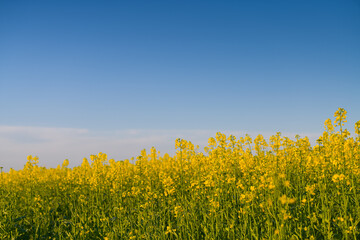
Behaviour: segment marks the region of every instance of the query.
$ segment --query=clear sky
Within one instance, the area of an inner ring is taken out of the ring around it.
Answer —
[[[0,1],[0,163],[5,169],[22,167],[28,154],[39,155],[42,165],[53,166],[68,157],[75,166],[91,154],[103,151],[118,160],[138,155],[141,149],[155,146],[163,152],[173,152],[175,138],[182,137],[201,145],[218,131],[230,133],[270,134],[280,131],[284,133],[315,136],[322,133],[324,120],[332,116],[339,106],[348,110],[348,128],[352,130],[354,122],[360,119],[360,2],[356,0],[334,1],[330,0],[216,1],[27,1]]]

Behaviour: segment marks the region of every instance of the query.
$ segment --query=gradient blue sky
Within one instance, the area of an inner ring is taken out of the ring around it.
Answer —
[[[162,148],[167,152],[177,136],[192,139],[218,131],[259,133],[282,132],[305,134],[322,133],[324,120],[332,116],[339,106],[348,110],[349,128],[353,130],[353,123],[360,119],[360,4],[358,0],[325,1],[150,1],[0,1],[0,144],[0,153],[7,158],[0,165],[19,166],[18,160],[23,165],[25,154],[41,155],[41,148],[50,148],[40,143],[55,141],[51,136],[72,129],[78,134],[84,132],[95,141],[80,153],[74,148],[71,153],[63,147],[76,144],[68,140],[72,135],[67,136],[43,156],[62,159],[61,151],[67,152],[70,161],[81,162],[80,155],[84,157],[97,151],[96,138],[104,142],[122,140],[107,151],[113,151],[116,159],[130,155],[136,156],[140,149],[152,145],[161,147],[166,142],[156,141],[156,136],[166,133],[166,141],[171,140],[171,145]],[[139,139],[149,138],[143,142],[134,142],[131,148],[126,138],[135,132]],[[42,139],[34,152],[25,153],[37,138]],[[43,139],[35,133],[52,129]]]

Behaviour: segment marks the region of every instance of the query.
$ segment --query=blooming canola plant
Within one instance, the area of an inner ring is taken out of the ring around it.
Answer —
[[[134,164],[127,160],[119,161],[108,159],[105,153],[90,156],[89,160],[85,158],[80,167],[68,168],[68,159],[56,168],[46,168],[38,166],[39,158],[31,156],[22,170],[16,171],[2,172],[0,180],[0,239],[360,239],[360,120],[355,125],[355,136],[351,137],[349,131],[344,128],[347,112],[340,107],[334,116],[335,120],[325,120],[325,131],[319,138],[316,145],[312,146],[307,137],[302,138],[298,136],[293,140],[278,133],[267,141],[261,134],[253,139],[248,135],[238,138],[219,133],[214,138],[210,138],[203,152],[191,142],[180,138],[175,141],[176,153],[173,157],[168,154],[161,155],[154,147],[150,152],[143,150]]]

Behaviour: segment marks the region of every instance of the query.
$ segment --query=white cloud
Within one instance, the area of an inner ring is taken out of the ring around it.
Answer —
[[[88,158],[90,154],[96,154],[99,152],[107,153],[109,157],[118,160],[129,159],[138,155],[142,149],[149,149],[153,146],[162,153],[167,153],[172,154],[175,152],[174,145],[175,138],[181,138],[192,141],[196,145],[202,147],[206,146],[208,138],[215,136],[216,131],[210,130],[151,130],[133,129],[110,131],[94,131],[86,129],[66,128],[56,128],[13,126],[0,126],[0,166],[4,166],[4,171],[8,171],[10,168],[19,169],[23,168],[27,155],[39,156],[39,165],[49,167],[55,167],[63,162],[64,159],[69,159],[70,163],[70,167],[80,165],[84,157]],[[240,131],[221,131],[227,135],[232,134],[236,136],[244,136],[246,132]],[[308,136],[313,143],[319,134],[302,134]],[[291,133],[284,133],[283,136],[293,137],[296,135]],[[264,133],[263,135],[267,138],[275,133]],[[250,133],[254,138],[258,133]]]

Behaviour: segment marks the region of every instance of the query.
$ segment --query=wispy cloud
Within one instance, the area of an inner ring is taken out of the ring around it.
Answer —
[[[139,155],[142,149],[149,149],[153,146],[162,153],[167,153],[172,154],[175,152],[174,145],[175,138],[181,138],[189,140],[202,148],[206,145],[209,137],[215,136],[216,131],[212,130],[155,130],[133,129],[110,131],[96,131],[87,129],[67,128],[57,128],[14,126],[0,126],[0,164],[7,172],[10,168],[21,169],[26,162],[26,156],[32,154],[40,157],[40,165],[48,167],[55,167],[65,159],[70,159],[70,166],[76,166],[81,164],[83,158],[99,152],[103,152],[107,153],[109,157],[118,160],[128,159]],[[236,136],[243,136],[247,132],[241,131],[222,131],[226,134],[232,134]],[[319,134],[310,133],[301,135],[308,136],[313,142]],[[292,137],[296,134],[289,133],[285,133],[282,135]],[[262,133],[267,138],[275,133]],[[250,136],[255,136],[259,133],[249,132]]]

